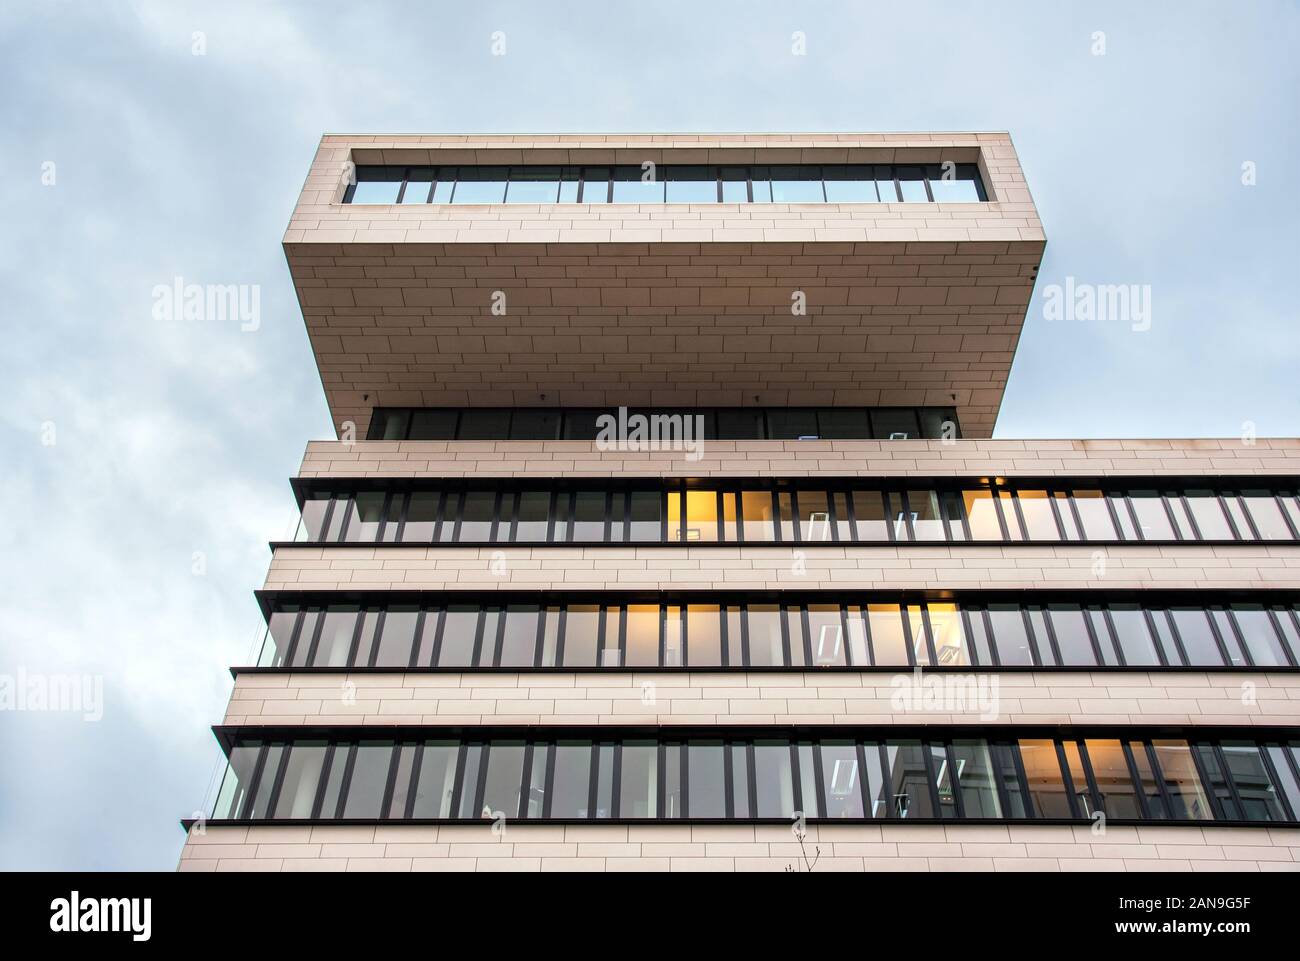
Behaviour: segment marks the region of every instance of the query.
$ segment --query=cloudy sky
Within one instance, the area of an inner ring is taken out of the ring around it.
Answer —
[[[219,752],[210,731],[229,695],[228,664],[246,662],[263,628],[252,594],[266,572],[269,539],[287,534],[296,519],[288,486],[307,440],[329,436],[328,415],[279,244],[317,140],[323,132],[1011,130],[1050,240],[1038,290],[1071,276],[1083,283],[1151,285],[1151,330],[1117,322],[1048,321],[1034,301],[998,425],[999,437],[1237,436],[1249,421],[1262,436],[1300,434],[1296,295],[1300,14],[1294,2],[1000,3],[454,3],[6,2],[0,10],[0,254],[4,337],[0,357],[0,492],[10,511],[0,529],[0,676],[82,674],[103,677],[103,720],[37,711],[0,711],[0,868],[173,868],[184,838],[177,822],[209,801]],[[237,322],[156,320],[151,291],[178,276],[191,283],[260,285],[261,328],[248,333]],[[492,56],[492,32],[506,33],[506,56]],[[791,55],[793,32],[806,34],[807,55]],[[1254,165],[1256,184],[1242,184],[1243,163]]]

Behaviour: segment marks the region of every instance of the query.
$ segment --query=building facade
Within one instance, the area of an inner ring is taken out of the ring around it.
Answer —
[[[229,762],[212,815],[188,826],[182,870],[1297,870],[1300,861],[1300,442],[1292,440],[990,440],[1046,239],[1008,135],[975,134],[328,136],[322,140],[283,242],[339,439],[310,443],[293,487],[303,513],[297,539],[277,544],[259,600],[269,625],[257,664],[236,666],[233,696],[216,734]]]

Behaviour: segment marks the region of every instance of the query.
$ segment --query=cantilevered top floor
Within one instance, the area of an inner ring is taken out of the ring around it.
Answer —
[[[963,437],[991,434],[1046,239],[1007,133],[840,134],[754,134],[326,136],[322,139],[284,238],[286,254],[336,426],[352,421],[363,437],[374,407],[924,406],[956,408]]]

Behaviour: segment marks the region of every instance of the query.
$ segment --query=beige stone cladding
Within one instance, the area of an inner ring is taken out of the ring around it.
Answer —
[[[646,725],[672,726],[803,725],[888,727],[898,725],[1160,725],[1300,726],[1300,676],[1291,672],[1047,671],[933,675],[945,682],[985,685],[986,698],[951,699],[965,711],[914,710],[896,696],[895,674],[879,672],[753,672],[373,673],[369,672],[240,674],[223,723],[230,725],[269,726],[315,725],[544,726]]]
[[[181,871],[769,871],[782,872],[801,861],[801,849],[788,827],[779,825],[582,825],[510,824],[502,834],[485,825],[272,826],[195,828],[188,837],[180,863]],[[1000,825],[809,824],[805,849],[822,848],[815,871],[1133,871],[1288,871],[1300,871],[1300,828],[1241,828],[1206,826],[1111,826],[1101,835],[1088,826]]]

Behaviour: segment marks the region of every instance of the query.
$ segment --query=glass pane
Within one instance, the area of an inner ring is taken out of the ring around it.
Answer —
[[[819,437],[816,410],[786,409],[774,409],[767,412],[767,422],[770,439],[794,439]]]
[[[597,203],[608,203],[609,197],[610,168],[588,167],[583,170],[583,182],[580,202],[588,204]]]
[[[900,818],[926,818],[937,817],[929,790],[929,779],[927,768],[926,748],[918,741],[890,742],[886,747],[888,803],[891,809],[890,816]]]
[[[982,540],[999,541],[1003,539],[991,490],[969,490],[961,492],[972,540]]]
[[[381,667],[406,667],[410,664],[413,651],[416,626],[420,610],[415,606],[395,605],[389,607],[385,614],[374,664]]]
[[[736,542],[740,535],[739,527],[740,523],[740,518],[736,493],[727,492],[722,494],[722,537],[725,542]]]
[[[992,638],[998,654],[999,664],[1007,666],[1029,666],[1034,664],[1033,656],[1021,609],[1015,605],[989,605],[988,614],[991,624]]]
[[[841,408],[830,408],[817,411],[820,436],[824,439],[869,439],[872,435],[867,411],[863,409]],[[871,188],[874,195],[874,184]]]
[[[503,202],[507,183],[508,168],[504,167],[484,166],[480,167],[460,167],[451,200],[452,204],[499,204]]]
[[[1067,666],[1096,665],[1096,658],[1082,611],[1078,605],[1048,605],[1051,621],[1062,663]]]
[[[1248,659],[1237,638],[1237,633],[1228,612],[1224,609],[1210,608],[1208,613],[1218,634],[1220,640],[1226,649],[1229,665],[1235,667],[1242,667],[1248,665]]]
[[[361,613],[361,623],[358,633],[355,653],[350,663],[360,666],[369,665],[374,647],[374,640],[378,626],[379,612],[374,609]]]
[[[480,612],[477,606],[461,605],[453,605],[448,607],[443,617],[443,625],[440,656],[437,663],[441,667],[462,667],[471,666]]]
[[[412,412],[409,440],[437,440],[454,438],[459,415],[457,410],[423,409]]]
[[[1021,490],[1016,493],[1026,535],[1028,539],[1056,541],[1061,539],[1052,511],[1052,504],[1047,492],[1043,490]]]
[[[437,167],[412,167],[407,172],[407,180],[401,203],[406,204],[423,204],[428,203],[433,183],[437,175]]]
[[[1243,491],[1241,497],[1257,529],[1261,540],[1294,540],[1293,536],[1274,495],[1267,491]]]
[[[631,666],[656,666],[659,661],[660,618],[660,605],[638,605],[634,604],[627,607],[626,650],[626,665]]]
[[[356,183],[352,189],[351,204],[389,204],[396,203],[401,184],[405,171],[403,167],[383,166],[357,166],[356,171]]]
[[[618,203],[640,204],[664,202],[665,196],[664,182],[658,178],[658,170],[653,167],[646,168],[627,166],[620,166],[615,169],[613,188],[613,202]]]
[[[551,495],[546,491],[522,491],[519,496],[514,535],[515,541],[519,543],[544,543],[546,539]]]
[[[471,744],[466,746],[464,753],[459,804],[456,815],[461,818],[473,818],[480,815],[480,810],[475,808],[483,748],[482,744]]]
[[[800,539],[805,542],[820,542],[833,540],[829,494],[824,491],[814,491],[800,490],[797,495]]]
[[[762,439],[766,436],[763,411],[743,408],[725,408],[717,410],[717,439]]]
[[[749,661],[751,666],[783,666],[785,662],[780,608],[776,605],[752,605],[748,606],[748,625]]]
[[[706,667],[721,666],[722,662],[721,608],[717,605],[690,605],[687,609],[687,664],[692,667]]]
[[[323,615],[320,634],[312,666],[329,667],[346,667],[354,636],[358,614],[357,606],[330,607]],[[300,639],[299,651],[305,655],[304,645],[310,641],[310,637]]]
[[[691,742],[687,747],[688,769],[687,815],[694,818],[721,818],[726,816],[723,745],[721,741],[713,742]]]
[[[297,605],[288,605],[271,613],[265,633],[262,647],[258,657],[257,666],[282,666],[287,655],[298,616]]]
[[[663,775],[664,779],[664,807],[663,816],[667,818],[678,818],[683,816],[681,777],[681,746],[671,744],[664,747]]]
[[[1138,741],[1130,741],[1129,747],[1137,774],[1137,786],[1146,800],[1149,814],[1152,819],[1167,819],[1169,815],[1159,788],[1159,784],[1151,764],[1146,745]]]
[[[667,203],[717,203],[717,179],[713,167],[672,165],[668,169],[667,186]]]
[[[890,540],[884,502],[881,493],[877,491],[853,491],[852,501],[858,540],[883,542]]]
[[[1285,666],[1289,665],[1284,648],[1268,612],[1261,605],[1249,604],[1232,605],[1233,616],[1242,635],[1253,662],[1257,666]]]
[[[722,202],[727,203],[748,203],[748,167],[725,167],[721,169],[722,189]]]
[[[659,491],[632,491],[631,496],[629,534],[629,540],[658,542],[662,540],[661,516],[662,512],[662,499]]]
[[[1110,615],[1126,665],[1134,666],[1151,666],[1159,664],[1159,656],[1143,610],[1137,604],[1112,604],[1109,608]]]
[[[997,818],[1003,816],[995,779],[994,769],[987,742],[980,740],[957,740],[953,742],[953,755],[956,761],[965,818]]]
[[[926,188],[924,172],[923,168],[903,166],[896,170],[898,186],[903,202],[913,202],[922,203],[930,201]]]
[[[554,746],[554,778],[552,790],[550,818],[584,818],[588,816],[592,748],[590,742],[574,741],[561,741]]]
[[[346,540],[350,542],[368,542],[377,540],[380,526],[383,519],[383,510],[386,494],[382,492],[362,492],[354,496],[352,512],[346,530]]]
[[[1129,496],[1142,537],[1146,540],[1174,540],[1175,536],[1172,525],[1165,510],[1163,497],[1156,491],[1131,491]]]
[[[1072,814],[1054,741],[1045,739],[1020,739],[1019,745],[1034,815],[1043,818],[1072,818]]]
[[[772,203],[820,203],[825,201],[819,166],[773,166],[770,171],[771,181]]]
[[[683,628],[682,623],[682,610],[680,606],[670,605],[665,608],[663,659],[665,667],[678,667],[683,666],[684,660]]]
[[[594,667],[597,662],[597,648],[600,623],[600,608],[594,605],[568,605],[564,634],[563,666]]]
[[[1089,540],[1114,540],[1118,538],[1103,492],[1096,490],[1074,490],[1072,494],[1074,505],[1079,515],[1085,538]]]
[[[686,541],[691,542],[716,542],[718,538],[717,492],[712,490],[705,491],[690,491],[686,493]]]
[[[1222,666],[1223,658],[1212,632],[1205,610],[1198,608],[1171,608],[1171,613],[1190,666]]]
[[[885,165],[876,165],[874,169],[874,175],[876,179],[877,189],[881,202],[893,203],[899,200],[892,167]]]
[[[874,436],[879,439],[907,439],[919,437],[919,432],[917,419],[914,409],[879,409],[871,411],[871,416]]]
[[[506,203],[555,203],[558,199],[560,172],[559,167],[543,166],[511,167],[510,180],[506,193]]]
[[[754,747],[754,760],[756,787],[756,816],[760,818],[788,818],[793,816],[794,810],[793,777],[790,748],[787,742],[773,741],[756,741]]]
[[[1088,739],[1085,744],[1104,812],[1108,818],[1141,818],[1141,813],[1137,793],[1121,743],[1114,739]]]
[[[945,170],[940,168],[931,171],[929,182],[935,203],[970,203],[981,202],[975,180],[964,177],[960,169],[963,165],[958,164],[956,168],[950,167]],[[955,175],[950,179],[945,179],[950,174]]]
[[[440,496],[438,492],[413,492],[410,496],[407,507],[407,518],[400,537],[403,542],[418,542],[427,543],[433,540]]]
[[[809,637],[812,653],[812,662],[813,666],[843,665],[847,663],[841,608],[838,604],[809,604],[806,609],[809,626]]]
[[[381,807],[393,754],[393,741],[362,741],[355,747],[355,759],[343,809],[343,818],[379,818]],[[340,762],[337,755],[334,763]]]
[[[247,800],[247,795],[262,746],[260,740],[233,746],[229,753],[228,765],[213,810],[213,819],[229,819],[241,817]]]
[[[539,606],[527,605],[513,605],[506,608],[504,630],[500,660],[500,667],[531,667],[535,662],[540,612]]]
[[[856,166],[838,165],[824,167],[826,201],[833,203],[874,203],[879,201],[872,166]]]
[[[1287,748],[1279,745],[1272,745],[1265,749],[1276,773],[1281,783],[1282,790],[1290,804],[1292,812],[1300,816],[1300,785],[1287,761]]]
[[[915,540],[921,541],[941,541],[945,539],[945,527],[939,507],[937,492],[932,490],[908,490],[908,500]]]
[[[469,491],[464,495],[457,541],[470,543],[489,542],[497,494],[491,491]]]
[[[657,775],[658,747],[654,742],[629,741],[622,745],[620,780],[619,816],[626,818],[653,818],[657,816],[658,779]]]
[[[862,784],[856,745],[849,741],[822,742],[820,747],[822,771],[825,799],[825,816],[831,818],[860,818],[864,816]]]
[[[741,493],[741,505],[744,537],[747,542],[758,542],[774,540],[773,498],[771,493],[766,491],[746,491]]]
[[[325,742],[298,742],[290,748],[284,778],[273,816],[278,819],[293,818],[310,818],[327,749]]]
[[[905,666],[909,664],[908,645],[902,621],[901,608],[895,604],[868,604],[867,614],[870,639],[874,655],[874,664],[883,666]]]
[[[1172,817],[1176,820],[1194,820],[1213,819],[1213,811],[1196,768],[1187,742],[1176,740],[1155,740],[1153,744],[1158,764],[1173,806]]]
[[[605,492],[580,491],[575,494],[572,538],[573,542],[603,542],[605,538],[605,505],[607,496]]]
[[[503,815],[509,819],[519,816],[525,746],[522,741],[494,741],[489,748],[481,816],[495,818]]]
[[[1215,492],[1202,490],[1187,490],[1184,494],[1186,502],[1202,538],[1208,540],[1233,540],[1233,535],[1219,500],[1218,496]]]
[[[956,796],[952,770],[949,765],[945,747],[940,744],[930,744],[928,749],[939,802],[939,817],[949,819],[956,817]]]
[[[961,615],[956,604],[940,603],[931,603],[928,608],[931,631],[937,663],[941,665],[959,666],[972,664]]]
[[[1240,799],[1242,818],[1248,821],[1285,821],[1287,817],[1276,788],[1271,779],[1262,759],[1259,747],[1254,744],[1224,741],[1221,747],[1228,771]]]
[[[398,744],[397,749],[396,771],[393,777],[393,789],[385,816],[389,818],[405,818],[417,746],[412,744]]]

